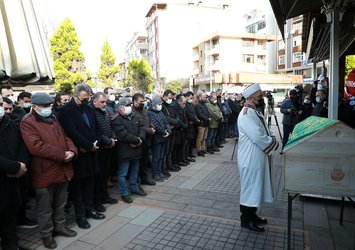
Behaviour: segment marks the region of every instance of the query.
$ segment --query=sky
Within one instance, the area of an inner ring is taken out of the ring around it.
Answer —
[[[40,24],[48,33],[49,38],[53,34],[62,21],[67,17],[74,23],[78,36],[82,43],[81,50],[86,58],[85,65],[94,75],[98,70],[100,61],[101,48],[106,38],[109,42],[116,57],[116,63],[122,62],[124,58],[124,49],[127,43],[132,39],[135,32],[146,34],[145,26],[146,20],[145,16],[154,3],[158,3],[181,2],[185,3],[190,2],[198,2],[195,0],[169,0],[165,1],[149,0],[32,0],[35,7],[37,16]],[[269,8],[269,0],[254,0],[250,1],[238,0],[204,0],[203,2],[227,3],[233,8],[239,11],[255,9],[255,5],[259,8]]]

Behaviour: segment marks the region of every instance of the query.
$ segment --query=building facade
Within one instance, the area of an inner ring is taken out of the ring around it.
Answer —
[[[228,5],[223,4],[213,5],[207,5],[201,2],[195,3],[189,3],[185,4],[179,3],[169,3],[153,4],[146,16],[147,19],[146,26],[148,37],[148,60],[152,68],[153,77],[156,81],[156,89],[162,89],[165,83],[171,80],[180,80],[183,86],[187,86],[191,77],[191,49],[196,41],[205,36],[213,30],[217,30],[224,24],[233,22],[236,18],[229,9]]]
[[[135,32],[133,37],[127,44],[125,48],[125,58],[124,60],[126,64],[134,59],[140,60],[144,58],[144,59],[148,60],[148,47],[147,36],[140,34],[138,33],[140,32]]]

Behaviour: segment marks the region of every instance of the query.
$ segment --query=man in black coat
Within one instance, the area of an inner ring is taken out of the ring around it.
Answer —
[[[174,165],[178,162],[173,162],[172,159],[172,153],[174,149],[176,132],[176,129],[180,124],[177,113],[176,114],[175,108],[175,104],[173,103],[174,93],[170,90],[166,90],[163,94],[162,100],[163,102],[162,107],[162,111],[163,113],[166,117],[169,123],[171,129],[171,133],[165,145],[165,156],[163,166],[163,171],[164,175],[169,176],[171,175],[167,172],[169,171],[173,172],[177,172],[182,169],[176,165]]]
[[[0,96],[0,202],[0,236],[2,249],[18,249],[16,230],[17,218],[17,211],[21,202],[18,183],[18,178],[24,175],[27,171],[27,166],[29,162],[29,157],[28,152],[22,139],[18,125],[7,116],[4,115],[4,110],[2,106],[3,100]]]
[[[207,152],[206,149],[206,142],[208,131],[208,127],[211,120],[210,114],[206,105],[205,106],[206,97],[206,93],[205,93],[201,91],[197,93],[198,102],[195,106],[195,110],[197,117],[200,121],[200,124],[198,124],[198,132],[196,140],[196,147],[198,156],[200,156],[204,157]]]
[[[74,171],[74,177],[71,183],[70,191],[74,204],[77,224],[80,228],[87,229],[91,227],[86,218],[103,219],[106,217],[94,209],[94,196],[95,176],[99,173],[98,160],[98,156],[97,152],[99,148],[99,143],[100,133],[94,110],[88,104],[90,99],[91,89],[87,84],[77,84],[74,89],[74,97],[59,110],[59,120],[66,133],[78,148],[79,154],[77,158],[73,161]]]
[[[114,199],[109,196],[107,188],[107,182],[109,178],[110,174],[111,166],[112,162],[113,150],[112,150],[116,143],[117,139],[114,138],[113,130],[111,124],[111,118],[106,110],[107,96],[102,92],[97,92],[93,97],[92,106],[95,112],[97,122],[100,129],[100,141],[98,157],[99,161],[99,165],[100,171],[95,182],[95,186],[94,205],[96,211],[101,212],[105,212],[106,208],[102,204],[108,203],[109,204],[116,204],[118,199]]]
[[[138,186],[138,180],[139,165],[142,152],[142,145],[146,134],[144,126],[132,112],[132,103],[128,98],[122,97],[119,100],[119,107],[118,114],[113,117],[112,124],[115,134],[118,140],[118,147],[117,154],[119,162],[118,173],[118,181],[122,200],[127,203],[132,203],[133,201],[129,193],[126,180],[126,177],[129,171],[129,181],[131,189],[131,193],[143,196],[147,195],[143,189]]]
[[[185,93],[186,101],[185,112],[188,122],[188,128],[185,129],[185,135],[188,142],[187,144],[186,151],[186,156],[187,154],[190,158],[190,162],[194,160],[191,158],[196,158],[196,156],[192,152],[195,145],[196,137],[196,132],[195,134],[196,127],[200,122],[200,121],[197,117],[194,106],[194,93],[190,91],[189,91]]]

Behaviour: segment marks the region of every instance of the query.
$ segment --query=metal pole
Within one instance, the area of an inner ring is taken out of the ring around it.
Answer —
[[[316,81],[317,79],[317,63],[315,62],[313,62],[313,81]]]
[[[332,21],[331,19],[330,38],[330,65],[331,63],[330,72],[329,97],[328,114],[328,118],[334,119],[338,119],[338,103],[339,81],[339,21],[340,23],[339,16],[339,8],[335,8],[331,11]]]
[[[210,80],[209,78],[210,88],[210,92],[212,92],[213,83],[212,82],[212,53],[210,52],[209,61],[209,76]],[[212,42],[210,38],[210,51],[213,49],[212,46]]]
[[[291,248],[291,228],[292,212],[292,199],[293,201],[292,195],[288,194],[288,215],[287,232],[287,249],[290,250]]]

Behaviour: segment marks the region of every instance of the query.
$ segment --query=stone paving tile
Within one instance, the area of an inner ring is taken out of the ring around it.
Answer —
[[[267,243],[271,250],[279,247],[285,249],[287,242],[285,235],[285,229],[267,228],[265,233],[260,234],[240,228],[239,223],[235,221],[227,221],[219,219],[173,212],[169,211],[160,216],[156,221],[144,229],[140,234],[125,245],[125,249],[134,249],[138,245],[144,245],[146,249],[212,249],[263,249]],[[303,249],[303,235],[298,233],[292,233],[293,242],[301,242],[302,244],[293,244],[292,249]],[[196,232],[202,232],[197,236]]]
[[[92,245],[88,243],[80,241],[76,241],[74,242],[70,245],[69,246],[64,248],[65,250],[69,250],[86,249],[91,249],[95,248],[95,245]]]
[[[183,210],[186,206],[186,204],[174,203],[176,202],[170,201],[164,201],[151,199],[148,197],[141,197],[136,200],[137,203],[141,203],[161,208],[179,210]]]
[[[142,213],[146,208],[139,206],[137,206],[133,205],[129,207],[117,214],[119,216],[130,218],[132,219],[136,217]]]
[[[129,223],[142,226],[147,226],[149,225],[157,219],[163,212],[164,211],[157,209],[149,208],[143,212]]]

